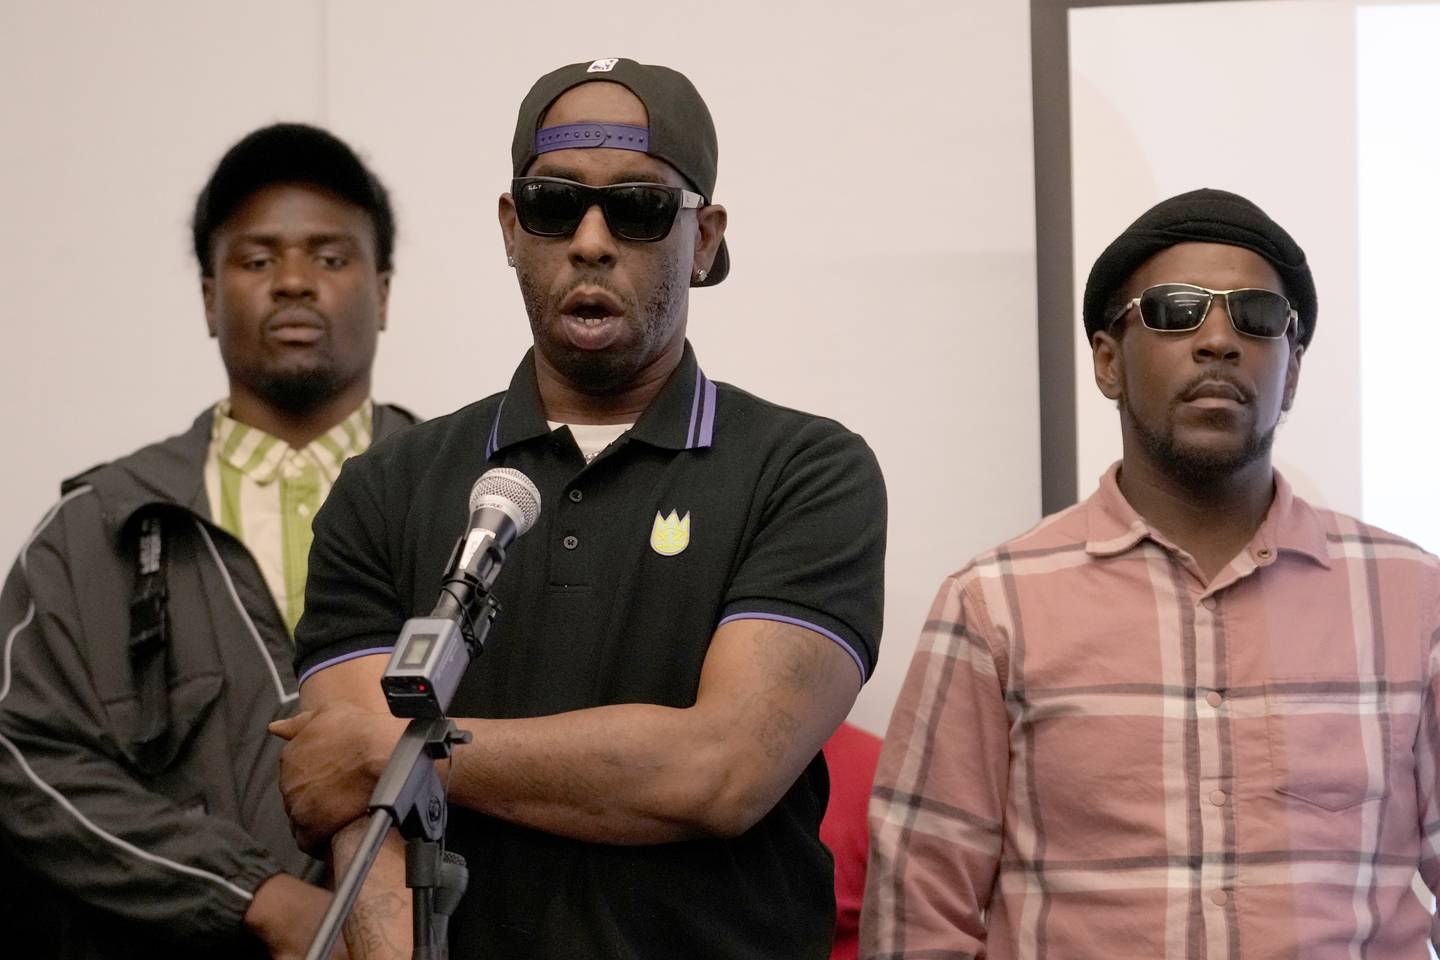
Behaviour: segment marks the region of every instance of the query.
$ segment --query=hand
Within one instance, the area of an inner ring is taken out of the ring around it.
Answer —
[[[289,741],[281,755],[279,784],[299,847],[320,856],[326,855],[328,842],[337,830],[365,815],[371,792],[404,728],[404,721],[385,714],[366,711],[339,700],[270,724],[269,731]]]
[[[263,943],[273,960],[301,960],[305,955],[331,901],[331,893],[287,874],[279,873],[265,880],[255,892],[253,899],[243,918],[246,928]],[[342,938],[331,955],[332,960],[348,960],[348,953]]]

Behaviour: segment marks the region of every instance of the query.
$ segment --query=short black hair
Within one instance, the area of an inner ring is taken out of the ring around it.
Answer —
[[[251,132],[226,152],[198,196],[192,221],[194,251],[203,276],[212,276],[215,268],[212,262],[214,234],[254,192],[275,183],[303,183],[325,189],[368,212],[375,230],[377,267],[380,271],[392,270],[395,224],[387,190],[350,147],[328,131],[303,123],[277,123]]]

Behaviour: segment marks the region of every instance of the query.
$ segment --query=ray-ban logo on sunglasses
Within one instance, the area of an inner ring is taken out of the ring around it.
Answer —
[[[600,59],[593,61],[587,69],[586,73],[605,72],[610,72],[618,62],[618,58],[609,58],[607,59]]]

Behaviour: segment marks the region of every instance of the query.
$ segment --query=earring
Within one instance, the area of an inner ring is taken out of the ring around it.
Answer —
[[[514,268],[516,266],[516,262],[514,256],[507,254],[506,260],[507,264],[510,268]]]
[[[695,272],[695,278],[697,282],[702,283],[704,282],[708,275],[708,271],[704,269],[697,269]]]

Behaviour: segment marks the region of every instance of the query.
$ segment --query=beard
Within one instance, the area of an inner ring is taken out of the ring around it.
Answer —
[[[268,368],[250,370],[243,378],[252,390],[272,406],[287,413],[302,414],[314,410],[333,398],[345,387],[332,363],[319,366],[286,369]]]
[[[630,384],[645,366],[659,354],[669,342],[683,314],[688,292],[688,273],[678,280],[674,267],[679,257],[670,254],[654,265],[656,279],[646,299],[638,302],[623,296],[601,277],[581,275],[554,294],[548,293],[539,280],[522,268],[516,272],[536,345],[550,363],[578,389],[588,394],[603,395],[617,392]],[[574,289],[583,286],[603,288],[623,304],[628,339],[607,350],[583,350],[570,345],[562,337],[551,334],[551,328],[562,323],[559,307]]]
[[[1122,417],[1128,422],[1134,435],[1152,462],[1161,466],[1168,474],[1187,487],[1200,488],[1226,479],[1270,453],[1279,421],[1262,431],[1254,422],[1240,444],[1227,449],[1185,444],[1175,434],[1175,411],[1181,402],[1178,398],[1171,402],[1163,428],[1153,429],[1134,413],[1127,391],[1121,394],[1119,402]],[[1214,424],[1216,428],[1223,428],[1228,418],[1217,412]]]

